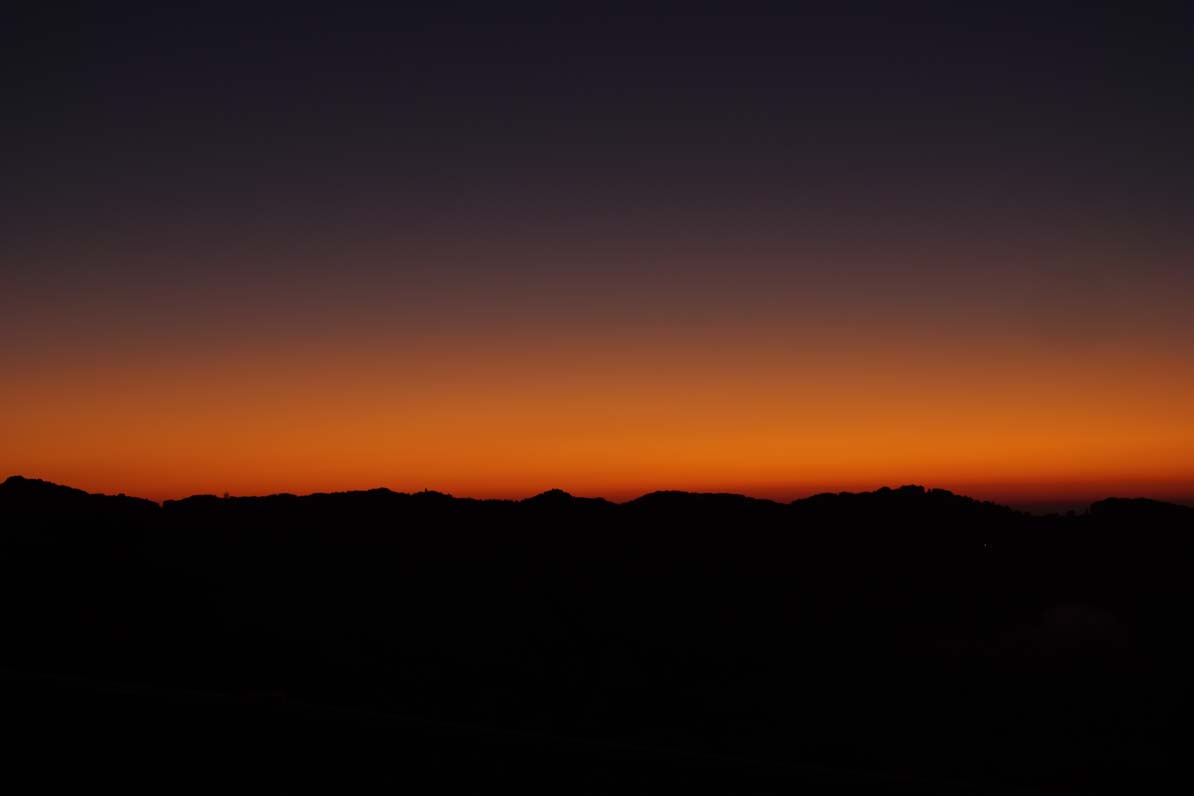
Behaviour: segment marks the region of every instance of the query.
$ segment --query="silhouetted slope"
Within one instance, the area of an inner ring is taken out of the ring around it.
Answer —
[[[1178,523],[1190,523],[1194,518],[1194,508],[1155,500],[1136,498],[1132,499],[1110,498],[1092,503],[1089,513],[1099,519],[1123,519],[1129,521],[1140,521],[1145,520]]]
[[[77,545],[95,546],[129,545],[157,520],[159,506],[151,501],[122,495],[112,496],[94,494],[40,480],[11,476],[0,485],[0,516],[4,519],[2,532],[5,542],[41,545],[68,541]]]
[[[606,510],[616,505],[601,498],[583,498],[574,496],[563,490],[557,489],[552,489],[521,501],[524,506],[533,506],[538,509],[562,509],[570,511],[587,510]]]
[[[704,779],[764,791],[809,787],[818,792],[960,792],[964,783],[1112,793],[1184,775],[1194,691],[1194,642],[1185,630],[1194,601],[1191,509],[1148,501],[1108,499],[1084,515],[1039,517],[921,486],[817,496],[785,504],[733,495],[657,492],[621,505],[553,490],[521,501],[460,499],[438,493],[356,492],[240,498],[200,496],[162,504],[90,494],[15,477],[0,485],[0,598],[5,642],[0,655],[11,713],[37,724],[40,704],[86,724],[99,715],[141,715],[179,737],[239,737],[241,722],[305,745],[374,749],[355,765],[380,766],[397,756],[413,772],[429,760],[472,760],[524,785],[551,767],[527,749],[549,748],[569,762],[539,784],[551,790],[585,767],[608,774],[599,791],[626,785],[625,777],[697,787]],[[436,736],[436,721],[467,729]]]
[[[29,479],[19,476],[11,476],[0,484],[0,509],[9,515],[16,514],[31,516],[36,514],[51,515],[73,514],[94,516],[138,516],[158,509],[157,503],[139,498],[95,494],[37,479]]]

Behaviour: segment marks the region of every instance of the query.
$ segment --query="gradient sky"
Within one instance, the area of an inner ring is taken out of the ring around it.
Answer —
[[[6,87],[0,205],[0,476],[17,472],[95,490],[168,498],[198,492],[254,493],[385,487],[520,497],[551,487],[620,499],[658,488],[730,490],[775,497],[916,482],[1027,505],[1129,494],[1188,500],[1194,488],[1194,14],[1124,4],[1121,10],[957,3],[857,3],[681,5],[682,16],[636,4],[634,13],[513,10],[506,4],[437,3],[435,12],[289,4],[270,11],[121,6],[17,20],[0,35]]]

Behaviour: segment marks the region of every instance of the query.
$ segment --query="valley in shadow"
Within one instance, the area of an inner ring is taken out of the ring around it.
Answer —
[[[629,792],[679,788],[740,792],[889,793],[1117,792],[1191,779],[1186,767],[1192,737],[1194,509],[1146,500],[1108,499],[1079,514],[1039,516],[921,486],[818,496],[785,504],[733,495],[659,492],[620,504],[553,491],[521,501],[471,500],[435,493],[364,492],[249,498],[202,496],[164,503],[89,493],[15,476],[0,485],[0,689],[12,756],[50,782],[344,784],[380,781],[443,791],[510,785],[533,791]]]

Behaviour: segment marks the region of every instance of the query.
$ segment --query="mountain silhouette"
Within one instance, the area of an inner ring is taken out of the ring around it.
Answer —
[[[99,515],[104,514],[130,514],[157,509],[157,504],[148,500],[121,495],[111,496],[91,493],[38,479],[30,479],[19,476],[11,476],[0,484],[0,504],[6,512],[55,514],[72,513]]]
[[[1194,695],[1194,638],[1186,630],[1194,604],[1194,509],[1142,499],[1107,499],[1082,514],[1038,516],[924,486],[819,495],[786,503],[725,494],[658,491],[621,504],[552,490],[521,500],[483,500],[385,490],[255,497],[196,496],[162,503],[98,494],[15,476],[0,484],[0,690],[9,727],[24,743],[12,756],[29,762],[39,754],[90,756],[88,766],[39,768],[68,785],[99,769],[149,783],[187,776],[215,785],[231,777],[261,785],[435,782],[440,790],[475,790],[498,782],[544,792],[674,788],[747,792],[1113,792],[1185,780]]]

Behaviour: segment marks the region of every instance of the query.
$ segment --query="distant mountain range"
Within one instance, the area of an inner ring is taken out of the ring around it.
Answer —
[[[343,501],[345,505],[357,499],[376,500],[381,496],[460,500],[494,505],[515,503],[542,506],[578,503],[590,506],[714,506],[749,505],[790,506],[799,510],[810,507],[844,506],[848,503],[868,502],[872,505],[885,501],[911,505],[909,501],[925,501],[939,507],[949,505],[956,509],[964,505],[987,511],[998,509],[1009,511],[1014,509],[989,501],[981,501],[940,489],[930,489],[917,485],[906,485],[898,488],[884,487],[871,492],[852,493],[848,492],[818,494],[786,503],[731,493],[698,493],[673,490],[655,491],[618,505],[605,499],[577,497],[561,489],[552,489],[522,500],[458,498],[439,492],[400,493],[385,488],[331,493],[315,493],[303,496],[286,493],[263,496],[221,498],[207,494],[166,501],[162,505],[167,508],[208,503],[213,500],[232,500],[241,503],[263,501],[270,503],[289,500],[325,501],[331,499]],[[141,498],[96,494],[42,480],[13,475],[0,484],[0,498],[8,507],[37,505],[58,510],[97,509],[102,506],[107,510],[146,510],[157,503]],[[1142,498],[1111,498],[1093,502],[1089,510],[1095,513],[1109,510],[1166,511],[1194,510],[1185,505]]]

